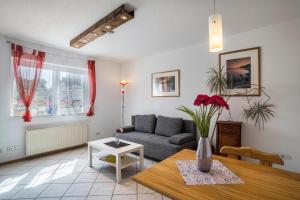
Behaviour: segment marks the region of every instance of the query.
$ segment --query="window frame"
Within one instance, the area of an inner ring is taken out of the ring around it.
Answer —
[[[85,114],[89,110],[84,110],[81,112],[60,113],[58,108],[60,99],[59,94],[59,80],[60,72],[67,72],[77,74],[86,74],[87,76],[87,94],[86,98],[87,104],[86,106],[89,107],[89,91],[88,72],[88,68],[86,67],[77,67],[49,62],[45,61],[42,70],[44,69],[48,69],[52,71],[52,88],[53,104],[57,107],[57,111],[56,113],[48,114],[44,114],[32,115],[33,117],[62,116],[68,116],[81,115]],[[12,118],[17,118],[22,117],[23,114],[17,116],[14,112],[14,103],[15,101],[14,96],[15,92],[18,92],[16,86],[17,88],[15,81],[13,65],[13,59],[11,56],[10,85],[10,97],[9,112],[9,116]],[[84,97],[84,87],[82,87],[82,93],[82,97]],[[36,93],[34,97],[35,99],[36,97]],[[77,73],[79,72],[84,72],[82,73]],[[82,80],[81,78],[81,82],[83,82]],[[84,108],[84,103],[83,106]]]

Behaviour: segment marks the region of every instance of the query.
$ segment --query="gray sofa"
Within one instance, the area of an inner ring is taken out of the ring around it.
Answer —
[[[117,129],[117,137],[126,140],[138,143],[144,145],[144,152],[145,156],[159,161],[164,159],[185,148],[191,149],[195,149],[196,145],[196,128],[194,123],[190,120],[184,120],[180,118],[172,118],[160,116],[156,117],[155,115],[137,115],[132,117],[132,126],[128,126]]]

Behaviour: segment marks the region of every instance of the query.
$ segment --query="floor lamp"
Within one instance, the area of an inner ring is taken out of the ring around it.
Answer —
[[[124,126],[124,101],[125,91],[125,87],[128,83],[128,81],[124,80],[123,79],[120,83],[121,87],[122,86],[121,90],[122,96],[121,111],[121,125]]]

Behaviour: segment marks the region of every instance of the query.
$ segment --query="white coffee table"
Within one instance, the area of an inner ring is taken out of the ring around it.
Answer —
[[[123,140],[120,139],[120,142],[128,143],[129,145],[123,147],[117,148],[112,147],[105,144],[105,143],[113,141],[117,138],[111,137],[103,139],[88,142],[88,152],[89,166],[92,167],[92,150],[94,149],[98,150],[103,151],[112,155],[116,156],[116,162],[106,162],[109,164],[115,167],[116,169],[116,177],[117,183],[121,183],[121,171],[122,169],[137,163],[139,160],[140,164],[140,169],[142,172],[144,165],[144,146],[140,144],[135,143]],[[133,156],[128,154],[138,151],[139,151],[139,157]],[[121,160],[121,156],[123,157]]]

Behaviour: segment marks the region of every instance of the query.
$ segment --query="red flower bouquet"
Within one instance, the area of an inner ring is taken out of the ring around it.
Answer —
[[[196,125],[201,137],[205,137],[207,138],[209,134],[209,130],[210,124],[211,119],[217,111],[224,108],[228,110],[229,106],[225,100],[221,96],[217,95],[209,96],[205,94],[199,94],[194,101],[194,106],[196,106],[196,110],[194,111],[191,109],[185,106],[181,106],[177,109],[179,110],[186,113],[191,116]]]

